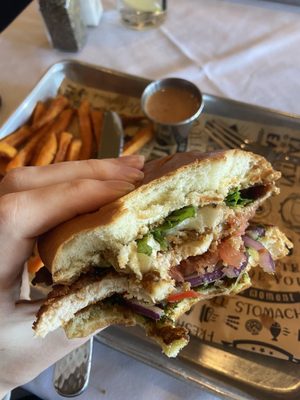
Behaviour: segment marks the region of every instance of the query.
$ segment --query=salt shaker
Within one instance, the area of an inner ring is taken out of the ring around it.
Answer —
[[[81,0],[39,0],[40,10],[49,34],[53,47],[65,51],[75,52],[80,50],[86,42],[86,28],[81,15]]]
[[[81,11],[83,22],[84,22],[86,26],[96,26],[98,25],[100,20],[103,13],[103,9],[101,0],[81,0]]]

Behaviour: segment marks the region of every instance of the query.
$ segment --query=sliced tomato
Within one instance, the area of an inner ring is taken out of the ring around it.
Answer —
[[[245,259],[245,255],[242,251],[235,248],[233,244],[231,239],[227,239],[229,240],[224,240],[219,246],[218,248],[220,257],[223,261],[225,263],[229,266],[232,266],[238,268],[242,263]]]
[[[200,296],[197,292],[193,290],[188,290],[190,291],[186,291],[169,295],[167,299],[168,302],[175,302],[180,301],[187,298],[197,298]]]

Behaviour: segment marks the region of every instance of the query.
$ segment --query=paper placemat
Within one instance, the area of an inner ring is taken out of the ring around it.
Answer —
[[[255,220],[262,223],[278,225],[294,244],[294,249],[285,259],[276,263],[276,272],[274,276],[266,274],[259,266],[251,271],[253,286],[236,296],[220,296],[208,301],[200,302],[180,320],[180,324],[188,328],[191,334],[206,342],[220,344],[226,347],[237,348],[269,356],[300,363],[300,291],[299,243],[300,239],[300,135],[294,130],[220,117],[204,113],[194,125],[189,136],[188,150],[211,151],[221,148],[204,130],[207,121],[216,120],[221,121],[241,135],[266,146],[271,146],[276,152],[289,153],[289,157],[276,163],[275,168],[282,172],[280,183],[281,195],[268,199],[258,210]],[[140,100],[136,98],[85,87],[69,81],[64,81],[59,91],[70,97],[77,105],[82,96],[87,96],[95,108],[110,109],[127,115],[141,115]],[[166,145],[153,140],[140,151],[148,160],[175,153],[177,149],[175,145]]]

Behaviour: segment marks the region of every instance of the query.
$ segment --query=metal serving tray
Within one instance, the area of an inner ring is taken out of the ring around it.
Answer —
[[[144,333],[138,328],[110,327],[96,336],[96,340],[129,355],[166,373],[230,399],[243,399],[247,400],[262,399],[277,399],[296,400],[300,399],[300,370],[299,365],[235,349],[230,349],[206,344],[196,337],[192,337],[190,343],[179,355],[176,359],[169,359],[161,354],[160,350],[155,344],[145,337]],[[139,98],[144,88],[148,84],[149,80],[94,66],[74,61],[63,61],[52,66],[41,79],[28,96],[0,129],[0,139],[16,129],[29,118],[37,101],[46,99],[56,94],[65,77],[78,84],[113,93]],[[300,130],[300,117],[230,100],[210,95],[204,95],[204,113],[241,120]]]
[[[286,5],[292,5],[299,6],[300,4],[300,0],[264,0],[264,1],[280,3]]]

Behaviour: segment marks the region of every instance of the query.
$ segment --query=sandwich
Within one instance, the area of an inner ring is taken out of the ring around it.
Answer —
[[[40,309],[33,326],[36,336],[43,336],[62,326],[69,338],[83,337],[112,324],[137,325],[144,327],[147,335],[156,341],[167,356],[174,357],[189,341],[187,329],[176,325],[176,321],[196,303],[216,296],[235,294],[251,286],[249,271],[257,265],[272,275],[275,270],[275,261],[287,255],[292,244],[276,226],[258,224],[254,223],[256,210],[269,197],[279,193],[276,183],[280,177],[280,172],[274,170],[269,162],[261,156],[237,149],[210,153],[189,152],[179,153],[149,162],[144,167],[144,179],[134,191],[94,212],[76,217],[58,226],[41,237],[38,244],[39,252],[52,283],[52,288]]]

